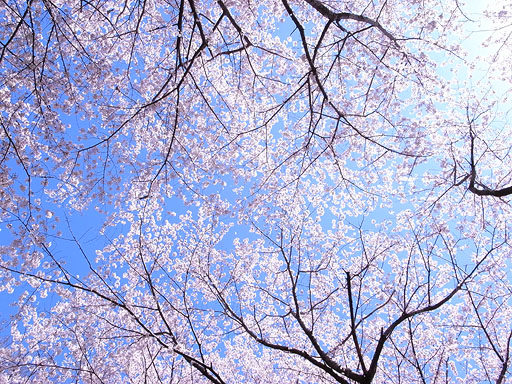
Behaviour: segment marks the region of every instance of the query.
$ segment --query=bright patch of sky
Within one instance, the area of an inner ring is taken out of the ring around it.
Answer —
[[[467,37],[461,44],[469,53],[469,60],[474,67],[471,71],[471,82],[476,86],[480,83],[486,83],[496,70],[500,70],[503,65],[509,67],[510,51],[504,44],[506,39],[511,38],[512,28],[512,9],[510,9],[510,3],[502,0],[485,0],[481,1],[468,1],[467,4],[461,5],[461,9],[469,20],[466,24]],[[493,91],[503,95],[510,90],[510,79],[505,79],[493,78],[491,86]],[[462,74],[460,81],[463,82],[467,80]],[[491,89],[485,88],[480,91],[486,92]],[[495,13],[499,18],[495,16],[491,18],[491,13]],[[488,61],[492,61],[494,64],[490,66]],[[488,60],[478,60],[484,58]]]

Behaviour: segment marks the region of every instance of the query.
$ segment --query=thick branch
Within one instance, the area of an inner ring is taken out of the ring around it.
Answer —
[[[512,186],[507,187],[499,189],[493,189],[486,186],[477,182],[476,181],[476,165],[474,153],[474,149],[475,135],[471,126],[471,120],[470,122],[470,138],[471,142],[470,165],[471,169],[470,176],[470,181],[468,189],[473,193],[480,196],[487,196],[502,197],[512,195]]]
[[[510,195],[512,195],[512,186],[500,189],[489,189],[488,187],[482,186],[483,190],[476,187],[473,179],[471,179],[470,184],[468,189],[473,193],[480,196],[487,196],[502,197]]]
[[[356,328],[355,313],[353,305],[352,296],[351,282],[350,273],[346,272],[347,287],[348,291],[348,296],[350,311],[351,328],[351,332],[353,340],[357,353],[360,364],[365,375],[367,373],[367,369],[365,364],[363,355],[357,337]]]
[[[324,4],[317,0],[306,0],[306,2],[312,6],[316,10],[331,21],[334,22],[338,22],[342,20],[352,20],[362,22],[370,25],[376,28],[383,34],[391,40],[395,42],[396,40],[394,36],[389,32],[377,21],[362,15],[355,14],[346,12],[334,12],[325,6]]]
[[[502,363],[502,368],[500,372],[499,376],[496,382],[496,384],[503,384],[505,379],[505,376],[509,366],[510,354],[510,344],[512,337],[512,330],[509,334],[507,341],[507,345],[505,359]]]

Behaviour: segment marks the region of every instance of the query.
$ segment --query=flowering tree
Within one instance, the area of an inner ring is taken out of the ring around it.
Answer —
[[[0,9],[0,92],[2,285],[17,309],[7,320],[0,356],[0,376],[5,382],[164,383],[385,383],[504,382],[511,377],[512,302],[511,249],[508,239],[512,192],[511,141],[506,92],[510,86],[510,16],[505,7],[478,13],[460,1],[414,0],[359,1],[277,0],[260,2],[251,0],[25,1],[4,0]],[[83,234],[93,231],[94,241],[83,241]]]

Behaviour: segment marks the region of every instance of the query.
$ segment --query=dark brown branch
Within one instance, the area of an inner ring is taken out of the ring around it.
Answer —
[[[6,42],[7,43],[0,43],[3,47],[0,56],[0,62],[3,60],[5,53],[8,48],[8,46],[12,41],[15,37],[18,31],[22,24],[26,23],[25,18],[29,12],[31,8],[32,4],[32,0],[28,1],[27,6],[24,12],[20,17],[20,19],[14,30],[9,38]]]
[[[365,16],[346,12],[341,12],[337,13],[332,11],[319,1],[317,0],[306,0],[306,2],[312,6],[316,10],[332,22],[338,22],[342,20],[352,20],[365,23],[371,26],[376,28],[383,34],[391,40],[395,42],[396,38],[389,32],[377,21]]]
[[[178,354],[184,358],[189,364],[195,368],[204,376],[214,384],[225,384],[225,383],[220,376],[212,367],[205,364],[184,352],[174,349],[174,352]]]
[[[470,180],[470,184],[468,189],[473,193],[480,196],[487,196],[502,197],[507,196],[512,194],[512,186],[500,189],[491,189],[483,185],[482,184],[482,189],[477,188],[475,185],[473,178],[473,173],[472,175],[472,179]]]
[[[471,166],[470,175],[470,181],[468,189],[473,193],[480,196],[487,196],[502,197],[512,195],[512,186],[507,187],[499,189],[493,189],[486,186],[476,181],[476,173],[477,175],[476,166],[474,151],[475,135],[473,131],[472,124],[473,120],[469,120],[470,130],[470,168]]]
[[[364,358],[357,338],[356,327],[355,315],[353,303],[352,298],[352,293],[350,273],[346,272],[347,287],[348,291],[348,296],[350,311],[351,333],[356,350],[358,357],[360,363],[364,374],[366,375],[367,371],[366,366],[364,362]]]
[[[512,337],[512,330],[509,334],[507,341],[507,345],[505,359],[502,363],[502,368],[500,372],[499,376],[496,382],[496,384],[503,384],[505,379],[505,376],[509,366],[510,358],[510,345]]]

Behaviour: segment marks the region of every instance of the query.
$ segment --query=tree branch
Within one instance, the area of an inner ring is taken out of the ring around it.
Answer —
[[[351,13],[345,12],[340,12],[338,13],[333,11],[328,8],[318,0],[304,0],[309,4],[316,10],[332,22],[338,22],[342,20],[352,20],[365,23],[371,26],[376,28],[387,37],[392,41],[396,43],[396,38],[389,32],[377,21],[363,15],[359,15]]]

